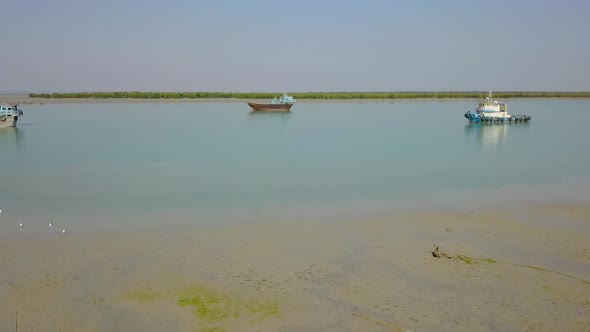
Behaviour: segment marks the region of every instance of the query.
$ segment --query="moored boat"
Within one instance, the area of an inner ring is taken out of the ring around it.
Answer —
[[[19,117],[23,115],[22,111],[18,109],[17,105],[0,105],[0,127],[16,127]]]
[[[486,122],[508,123],[513,122],[527,122],[531,120],[531,116],[525,115],[510,115],[507,111],[508,105],[505,103],[500,103],[497,101],[493,100],[492,91],[489,94],[485,99],[481,99],[475,111],[470,111],[464,114],[464,117],[473,123]]]
[[[246,102],[252,109],[252,111],[259,111],[282,112],[290,112],[291,108],[296,101],[292,96],[288,96],[287,94],[283,94],[278,100],[275,98],[269,103],[258,103],[247,101]]]

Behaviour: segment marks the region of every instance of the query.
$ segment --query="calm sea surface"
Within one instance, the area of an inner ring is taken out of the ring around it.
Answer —
[[[246,219],[258,216],[313,217],[314,211],[349,211],[364,207],[387,207],[464,193],[463,200],[468,200],[471,192],[501,192],[504,197],[512,193],[501,188],[547,186],[569,181],[579,184],[590,175],[590,100],[509,100],[510,113],[533,115],[530,124],[471,125],[462,117],[465,112],[474,108],[477,102],[468,100],[444,101],[349,102],[299,102],[290,114],[253,114],[244,103],[217,102],[203,103],[22,105],[25,113],[17,129],[0,129],[0,210],[0,224],[24,219],[33,224],[45,224],[47,219],[57,219],[72,224],[102,223],[116,226],[131,223],[204,222],[208,218],[229,216]]]

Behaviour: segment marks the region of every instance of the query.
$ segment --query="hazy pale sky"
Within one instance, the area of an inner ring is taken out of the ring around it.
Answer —
[[[590,0],[554,1],[540,0],[486,1],[441,0],[407,1],[381,0],[353,1],[305,0],[291,1],[269,0],[232,1],[222,0],[127,0],[1,0],[2,28],[0,32],[0,92],[125,91],[355,91],[448,90],[590,90]]]

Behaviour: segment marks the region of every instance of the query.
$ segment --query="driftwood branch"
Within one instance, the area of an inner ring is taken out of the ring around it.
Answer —
[[[455,257],[454,256],[447,253],[442,250],[442,245],[438,244],[435,244],[434,246],[434,250],[431,252],[434,258],[448,258],[450,259]]]

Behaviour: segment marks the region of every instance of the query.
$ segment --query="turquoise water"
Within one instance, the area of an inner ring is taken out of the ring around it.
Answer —
[[[309,216],[316,208],[326,207],[335,212],[371,204],[387,206],[400,202],[417,202],[432,194],[495,190],[514,185],[528,186],[556,184],[573,177],[590,176],[590,134],[587,128],[590,118],[590,100],[509,100],[510,113],[533,115],[530,124],[469,125],[462,115],[475,107],[475,100],[443,101],[349,102],[299,102],[290,114],[254,114],[241,102],[125,104],[22,105],[25,113],[18,129],[0,129],[0,206],[4,218],[38,220],[55,217],[73,223],[98,222],[120,224],[152,215],[155,223],[188,218],[195,222],[217,215],[251,216],[273,211]]]

